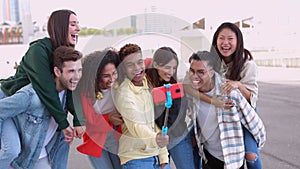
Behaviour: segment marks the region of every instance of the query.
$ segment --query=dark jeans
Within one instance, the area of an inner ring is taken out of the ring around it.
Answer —
[[[203,160],[202,165],[203,169],[224,169],[224,162],[218,159],[211,155],[208,151],[204,149],[204,152],[206,157],[208,161],[205,165],[205,163]],[[245,167],[243,166],[241,167],[239,168],[242,169]]]

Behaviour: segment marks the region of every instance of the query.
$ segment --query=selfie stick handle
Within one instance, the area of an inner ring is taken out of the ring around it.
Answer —
[[[169,109],[172,105],[172,98],[171,93],[169,89],[171,86],[170,82],[169,84],[164,84],[164,86],[165,86],[167,90],[166,91],[166,104],[165,102],[166,112],[164,121],[164,125],[162,127],[162,135],[166,135],[168,131],[167,122],[168,121]]]

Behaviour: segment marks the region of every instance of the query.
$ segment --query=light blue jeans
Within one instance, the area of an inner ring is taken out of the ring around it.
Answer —
[[[109,169],[121,169],[120,159],[119,158],[117,154],[118,150],[118,142],[115,138],[114,135],[115,131],[108,133],[106,141],[104,147],[103,146],[101,157],[99,158],[92,156],[88,156],[89,159],[94,169],[104,169],[102,168]]]
[[[56,132],[55,137],[54,135],[50,142],[47,146],[46,148],[48,152],[48,155],[50,160],[51,168],[54,169],[67,169],[68,157],[69,154],[70,142],[66,142],[64,137],[63,132]],[[54,146],[49,151],[48,147],[52,147],[51,143],[55,142]],[[57,137],[59,137],[58,141],[57,138]]]
[[[261,160],[260,158],[257,144],[254,138],[250,132],[244,127],[243,128],[244,139],[245,153],[252,153],[256,154],[256,158],[255,161],[250,161],[246,160],[246,164],[248,169],[262,169],[262,165]]]
[[[1,169],[8,169],[10,165],[11,162],[17,157],[21,150],[20,139],[15,125],[12,119],[10,118],[3,121],[3,119],[0,119],[0,166]],[[2,99],[6,97],[6,96],[2,90],[0,88],[0,99]]]
[[[117,154],[112,153],[103,149],[102,152],[101,157],[99,158],[92,156],[88,156],[89,159],[94,169],[104,169],[102,168],[109,169],[121,169],[120,160]]]
[[[190,132],[183,137],[184,138],[180,138],[176,139],[179,140],[179,143],[176,143],[175,139],[173,144],[172,142],[171,144],[167,146],[172,148],[170,149],[169,150],[170,156],[171,156],[177,169],[195,169],[194,160],[193,149],[191,140],[190,135]],[[176,145],[172,146],[175,142]]]
[[[145,158],[143,159],[139,159],[131,160],[126,163],[122,165],[122,169],[161,169],[160,164],[158,158],[158,156],[154,156],[154,157]],[[171,169],[170,165],[168,164],[163,168],[166,169]]]

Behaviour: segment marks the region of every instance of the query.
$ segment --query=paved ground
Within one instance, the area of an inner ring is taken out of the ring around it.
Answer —
[[[300,126],[300,74],[299,69],[269,68],[259,68],[259,93],[258,112],[263,120],[267,130],[267,141],[265,147],[260,151],[264,169],[299,169],[300,167],[299,161],[300,157],[300,133],[298,130]],[[80,144],[80,140],[76,140],[73,144],[71,148],[69,162],[69,169],[87,169],[92,168],[86,157],[75,150],[76,145]]]
[[[289,84],[280,84],[260,82],[260,95],[258,105],[258,111],[265,124],[267,131],[267,141],[265,146],[261,152],[261,156],[264,169],[299,169],[300,167],[299,161],[300,157],[300,133],[298,130],[300,126],[300,95],[300,81]],[[75,147],[79,140],[77,140],[73,145],[70,155],[69,168],[72,169],[86,169],[91,168],[89,162],[85,157],[74,150]]]
[[[299,169],[300,167],[299,161],[300,157],[300,133],[298,130],[300,126],[300,85],[300,69],[272,68],[267,68],[259,67],[259,81],[260,79],[259,93],[258,112],[263,120],[267,130],[267,141],[265,146],[261,152],[261,155],[264,169]]]
[[[280,84],[264,83],[260,83],[261,100],[258,104],[258,111],[264,121],[267,131],[267,142],[261,153],[264,169],[299,169],[300,167],[299,161],[300,157],[300,140],[299,142],[300,134],[299,130],[300,124],[299,120],[300,118],[300,95],[300,81],[292,84]]]

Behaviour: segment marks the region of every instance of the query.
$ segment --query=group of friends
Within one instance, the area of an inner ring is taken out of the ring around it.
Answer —
[[[220,25],[213,36],[211,51],[197,51],[189,56],[189,69],[182,80],[177,78],[177,71],[179,64],[179,60],[175,51],[166,45],[157,49],[150,60],[145,60],[140,46],[133,43],[127,43],[118,50],[111,47],[93,52],[85,56],[75,48],[80,28],[76,14],[70,10],[57,10],[52,13],[48,20],[47,29],[49,36],[32,42],[28,50],[17,67],[15,75],[0,81],[0,169],[66,169],[70,144],[75,137],[84,140],[77,148],[78,151],[87,155],[94,169],[149,169],[170,168],[170,157],[177,169],[235,169],[242,168],[246,165],[248,169],[262,169],[259,151],[264,145],[266,140],[266,132],[262,121],[256,111],[256,103],[258,98],[257,67],[250,52],[244,48],[242,33],[234,23],[225,22]],[[154,103],[152,93],[153,89],[168,84],[179,84],[183,84],[184,93],[182,97],[173,99],[171,107],[166,108],[165,103]],[[169,133],[163,134],[161,130],[166,125]],[[73,116],[71,125],[68,120],[68,112]]]

